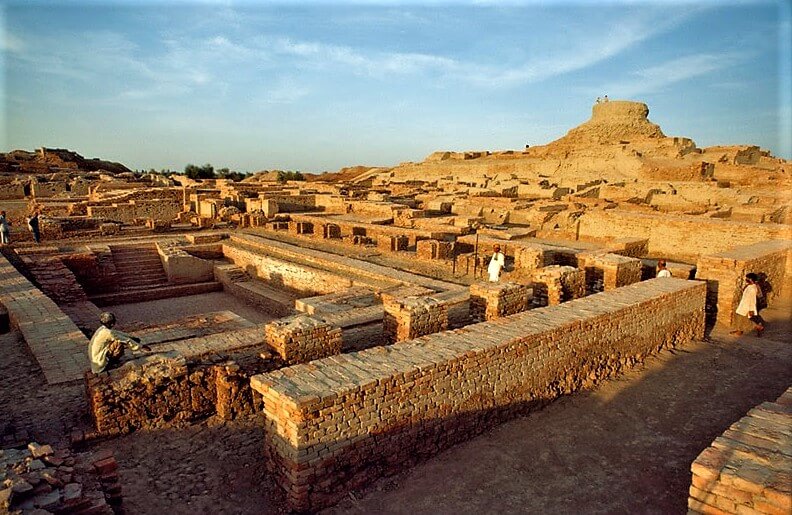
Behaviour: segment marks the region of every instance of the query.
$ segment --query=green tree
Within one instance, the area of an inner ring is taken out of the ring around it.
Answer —
[[[291,180],[298,181],[304,181],[305,179],[301,172],[297,171],[277,171],[277,181],[283,183]]]
[[[184,171],[186,176],[191,179],[212,179],[216,177],[214,167],[208,163],[200,167],[192,164],[186,165]]]
[[[216,171],[219,178],[231,180],[235,182],[238,182],[245,178],[246,174],[235,171],[232,171],[227,168],[222,168]]]

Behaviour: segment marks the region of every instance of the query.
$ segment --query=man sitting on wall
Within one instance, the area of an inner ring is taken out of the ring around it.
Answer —
[[[116,321],[115,316],[111,313],[105,312],[100,315],[101,324],[92,337],[89,346],[89,357],[92,372],[97,374],[117,366],[124,353],[124,345],[128,346],[134,351],[142,349],[149,353],[152,349],[146,345],[140,345],[140,339],[117,330],[112,329]]]

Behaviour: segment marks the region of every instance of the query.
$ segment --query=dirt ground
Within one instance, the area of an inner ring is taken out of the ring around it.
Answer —
[[[713,331],[708,341],[694,343],[680,350],[665,352],[619,378],[602,384],[598,389],[564,397],[540,411],[505,424],[394,477],[381,479],[362,491],[355,491],[327,513],[625,513],[685,513],[691,461],[718,435],[755,405],[778,397],[792,382],[792,330],[789,305],[762,312],[770,322],[765,337],[744,336],[738,339],[721,330]],[[125,511],[131,514],[194,513],[283,513],[283,497],[264,470],[261,420],[251,419],[227,423],[212,420],[185,429],[137,433],[94,444],[93,449],[113,449],[120,465]],[[69,428],[86,422],[82,383],[48,386],[18,333],[1,335],[0,428],[5,443],[22,438],[65,445]]]

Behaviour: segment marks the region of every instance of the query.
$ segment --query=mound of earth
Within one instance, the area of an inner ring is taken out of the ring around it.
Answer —
[[[643,103],[630,101],[608,101],[595,104],[592,109],[592,116],[590,120],[570,130],[567,135],[552,144],[558,144],[562,143],[578,145],[589,143],[605,144],[638,139],[655,139],[666,138],[659,126],[648,120],[649,109],[647,105]]]
[[[122,164],[93,158],[88,159],[73,151],[65,149],[58,149],[40,148],[35,153],[22,150],[17,150],[7,153],[0,153],[0,172],[36,174],[66,171],[87,172],[101,171],[113,174],[132,173],[132,171]]]

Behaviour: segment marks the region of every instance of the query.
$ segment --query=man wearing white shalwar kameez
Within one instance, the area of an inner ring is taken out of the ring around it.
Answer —
[[[500,250],[500,245],[494,245],[494,253],[489,263],[488,267],[489,281],[492,282],[498,282],[500,275],[501,271],[505,265],[505,258],[504,254]]]

